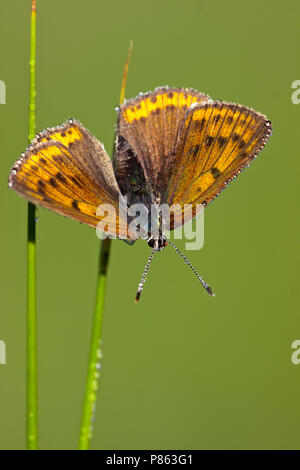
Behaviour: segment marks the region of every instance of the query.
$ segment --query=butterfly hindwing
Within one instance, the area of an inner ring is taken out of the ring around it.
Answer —
[[[164,195],[164,201],[170,205],[175,204],[208,204],[226,185],[235,176],[255,158],[267,141],[272,132],[271,123],[263,115],[243,106],[219,101],[213,102],[209,101],[203,104],[196,104],[189,109],[181,126],[176,146],[174,164],[167,188]]]

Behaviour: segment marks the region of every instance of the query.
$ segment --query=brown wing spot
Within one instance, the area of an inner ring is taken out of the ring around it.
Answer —
[[[45,158],[41,157],[39,160],[40,163],[44,165],[47,165],[47,162]]]
[[[53,155],[53,157],[52,157],[55,162],[60,164],[63,160],[63,159],[62,155]]]
[[[59,171],[56,173],[56,176],[61,182],[66,183],[67,183],[67,181],[64,175]]]
[[[63,131],[61,134],[62,137],[65,137],[66,135],[65,131],[64,133]]]
[[[167,110],[174,111],[176,108],[176,106],[172,104],[171,105],[167,105],[166,108]],[[183,106],[182,107],[183,109]]]
[[[193,147],[191,147],[188,153],[189,155],[193,155],[194,159],[196,157],[198,152],[199,152],[200,145],[198,144]]]
[[[223,136],[219,136],[218,139],[218,143],[220,148],[224,147],[225,143],[226,145],[227,139],[227,138]]]
[[[238,147],[240,148],[238,149],[242,149],[245,145],[245,142],[242,138],[241,140]]]
[[[245,158],[248,157],[248,153],[245,151],[241,153],[240,156],[241,158]]]
[[[217,123],[220,119],[220,114],[218,114],[214,116],[213,121],[215,123]]]
[[[154,103],[157,101],[157,97],[155,96],[151,96],[151,102]]]
[[[233,133],[232,138],[233,142],[236,142],[240,139],[240,135],[236,133]]]
[[[198,120],[196,120],[192,122],[192,130],[193,132],[197,132],[200,127],[200,121]]]
[[[228,116],[227,119],[227,123],[230,124],[233,122],[233,117],[232,116]]]
[[[72,130],[68,130],[67,132],[70,136],[72,134]]]
[[[45,185],[44,181],[40,180],[38,180],[38,191],[43,194],[44,193]]]
[[[51,177],[49,180],[50,185],[55,188],[56,186],[57,188],[57,183],[54,177]]]
[[[206,136],[205,143],[205,145],[209,147],[210,146],[211,146],[214,140],[214,137],[212,136],[208,136],[210,135]]]
[[[196,119],[193,123],[193,130],[194,132],[198,132],[198,131],[200,132],[206,121],[205,122],[205,118],[200,119],[202,120]]]
[[[76,200],[73,200],[72,203],[72,207],[77,210],[79,210],[78,203]]]
[[[168,93],[168,98],[171,98],[169,99],[173,98],[173,93],[174,92],[170,91]]]
[[[78,177],[72,176],[72,180],[77,186],[81,187],[83,186],[81,182]]]
[[[157,108],[151,112],[154,113],[152,114],[159,115],[161,111],[161,108]],[[140,120],[140,121],[145,122],[146,120],[146,118],[142,117]]]
[[[35,171],[39,170],[38,169],[38,167],[34,165],[31,165],[31,169]]]
[[[214,167],[210,169],[211,173],[216,180],[221,174],[219,170],[215,167]]]

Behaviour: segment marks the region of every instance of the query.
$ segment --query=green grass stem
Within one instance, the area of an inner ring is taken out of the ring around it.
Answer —
[[[96,407],[98,384],[99,386],[99,370],[101,366],[100,362],[102,355],[101,347],[102,335],[102,329],[107,278],[107,274],[111,244],[111,239],[107,238],[102,241],[101,244],[98,268],[97,288],[96,293],[96,299],[91,339],[90,348],[88,368],[81,424],[78,450],[89,450],[93,432],[93,425],[92,425]],[[124,100],[128,69],[132,48],[132,42],[131,40],[126,63],[124,68],[120,98],[120,105]]]
[[[35,206],[29,202],[28,207],[27,232],[27,378],[26,382],[27,386],[26,395],[26,445],[28,450],[34,450],[38,449],[38,409],[37,386],[37,330],[36,307],[36,221]],[[29,114],[28,141],[31,142],[35,135],[36,131],[36,110],[35,103],[36,93],[35,84],[36,62],[36,0],[32,0],[31,11],[30,67],[30,91]]]

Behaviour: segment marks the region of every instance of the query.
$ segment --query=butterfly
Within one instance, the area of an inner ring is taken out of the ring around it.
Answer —
[[[177,208],[170,214],[169,227],[172,231],[187,222],[184,212],[187,204],[191,208],[187,220],[197,216],[198,208],[208,204],[255,158],[266,143],[272,132],[271,122],[263,115],[249,108],[233,103],[213,100],[207,95],[192,89],[160,87],[151,92],[142,93],[134,99],[126,100],[118,109],[115,149],[112,162],[101,143],[77,120],[71,119],[57,127],[49,128],[38,134],[10,171],[9,186],[33,203],[96,228],[102,222],[101,228],[107,235],[119,237],[132,244],[139,238],[146,238],[151,250],[137,293],[136,302],[140,297],[154,253],[163,249],[169,243],[191,268],[209,294],[213,295],[212,291],[191,264],[187,257],[164,234],[163,225],[164,219],[158,210],[154,221],[148,217],[141,223],[133,225],[134,217],[130,211],[136,204],[142,204],[147,208],[163,204]],[[102,205],[114,208],[111,214],[98,211]],[[120,209],[125,206],[128,211]]]

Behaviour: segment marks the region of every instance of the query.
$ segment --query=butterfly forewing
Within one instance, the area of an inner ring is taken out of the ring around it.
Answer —
[[[37,136],[22,157],[15,165],[10,174],[10,186],[27,199],[34,203],[89,225],[95,227],[102,218],[97,215],[97,208],[103,204],[110,204],[115,210],[116,216],[113,221],[109,219],[110,215],[105,213],[106,219],[109,224],[109,233],[125,238],[135,238],[135,234],[129,233],[127,219],[123,219],[119,211],[119,198],[121,194],[114,173],[111,162],[102,145],[78,122],[71,120],[59,127],[47,130]]]
[[[125,102],[120,108],[118,124],[118,134],[122,135],[134,150],[144,170],[146,178],[151,187],[154,197],[159,199],[163,193],[173,164],[175,148],[179,128],[185,116],[185,113],[192,103],[200,103],[208,100],[208,96],[194,90],[188,89],[161,87],[149,93],[142,94],[136,98]]]

